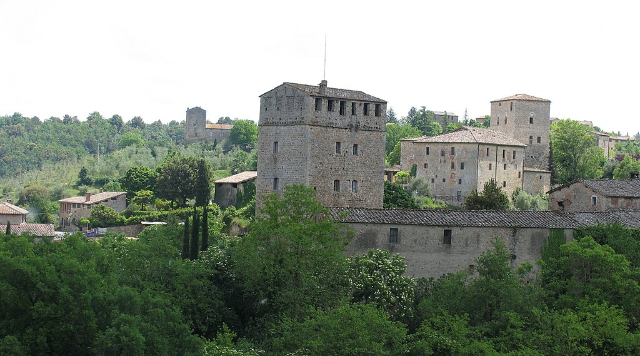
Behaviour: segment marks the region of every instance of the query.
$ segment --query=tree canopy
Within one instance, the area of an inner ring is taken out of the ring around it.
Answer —
[[[561,184],[566,184],[578,178],[600,178],[603,174],[602,166],[606,160],[603,150],[597,146],[593,137],[587,132],[587,128],[576,121],[570,120],[559,120],[552,124],[550,134],[551,142],[552,164],[552,179],[554,183]]]
[[[233,144],[238,146],[244,150],[248,151],[255,147],[257,142],[258,134],[258,126],[251,120],[236,120],[232,129],[231,130],[229,138]]]
[[[464,208],[467,210],[509,210],[509,199],[506,193],[505,194],[494,179],[491,179],[485,183],[483,191],[479,193],[475,190],[467,197],[464,204]]]

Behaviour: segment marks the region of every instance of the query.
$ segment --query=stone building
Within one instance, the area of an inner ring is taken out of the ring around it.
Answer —
[[[333,208],[332,217],[354,230],[355,236],[347,247],[347,253],[354,255],[362,254],[372,248],[384,249],[404,256],[407,267],[406,275],[412,277],[436,278],[448,273],[454,273],[466,269],[473,270],[476,265],[476,259],[484,252],[492,248],[492,240],[496,237],[502,240],[512,255],[511,265],[515,267],[527,262],[533,264],[541,258],[541,248],[554,228],[563,231],[567,242],[572,241],[575,228],[605,224],[619,223],[626,227],[635,228],[640,227],[640,211],[563,213],[550,211],[476,211],[377,209]]]
[[[524,166],[533,170],[525,171],[525,181],[535,181],[535,177],[542,176],[544,181],[543,186],[550,186],[551,173],[549,169],[550,155],[550,100],[540,98],[525,94],[518,94],[508,97],[491,101],[491,118],[490,125],[491,129],[502,132],[526,145],[525,152]],[[539,194],[545,191],[537,191],[529,186],[525,185],[523,190],[533,194]]]
[[[244,192],[248,184],[255,182],[257,175],[257,171],[247,171],[224,178],[215,181],[215,185],[214,202],[222,208],[226,208],[230,206],[236,206],[237,200],[238,192]]]
[[[523,165],[525,145],[501,132],[481,128],[464,126],[446,134],[431,137],[425,136],[418,138],[401,140],[401,169],[405,171],[411,171],[413,165],[416,165],[416,177],[424,177],[430,185],[435,199],[460,206],[473,190],[482,191],[485,183],[492,179],[509,195],[517,189],[523,187]]]
[[[640,210],[640,179],[626,179],[622,180],[600,179],[580,179],[569,184],[563,185],[549,191],[549,210],[569,212],[602,212],[614,210]]]
[[[433,111],[434,119],[434,120],[440,124],[443,129],[444,131],[449,123],[457,123],[458,121],[458,117],[456,114],[445,111]]]
[[[285,185],[304,184],[314,188],[320,201],[327,207],[352,207],[381,208],[383,200],[386,101],[359,91],[331,88],[324,79],[318,86],[285,82],[260,96],[260,105],[258,147],[258,173],[256,184],[258,205],[263,194],[281,191]]]
[[[0,223],[5,224],[8,222],[14,225],[24,223],[26,222],[26,218],[28,214],[28,211],[24,209],[14,205],[9,202],[0,203]]]
[[[215,124],[207,123],[206,116],[206,110],[199,107],[195,107],[193,108],[187,109],[185,127],[185,141],[188,143],[203,141],[220,143],[228,139],[233,125],[229,124]]]
[[[54,236],[54,228],[53,224],[26,223],[26,221],[29,211],[14,205],[9,202],[0,203],[0,232],[4,233],[7,229],[7,224],[10,223],[10,229],[12,234],[19,235],[26,233],[40,237],[44,237],[45,236],[50,237]]]
[[[126,209],[126,192],[102,192],[95,194],[87,193],[83,196],[78,196],[59,200],[59,209],[60,227],[64,229],[72,226],[74,220],[78,220],[82,218],[89,218],[91,210],[95,205],[103,204],[114,209],[116,212],[120,213]]]

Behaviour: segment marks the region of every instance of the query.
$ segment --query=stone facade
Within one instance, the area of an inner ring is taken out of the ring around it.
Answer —
[[[380,210],[352,209],[344,216],[338,217],[349,209],[334,209],[334,216],[354,230],[356,236],[347,247],[347,253],[354,255],[362,254],[372,248],[385,249],[403,256],[407,267],[406,275],[412,277],[437,278],[444,274],[457,272],[466,269],[473,269],[476,264],[475,260],[484,252],[492,248],[492,241],[496,236],[503,241],[513,256],[510,264],[517,266],[525,262],[533,263],[541,257],[540,250],[553,228],[563,230],[568,242],[572,239],[574,229],[581,225],[572,218],[563,214],[546,211],[539,212],[521,211],[478,211],[472,212],[456,211]]]
[[[13,225],[25,223],[26,222],[26,218],[29,212],[26,210],[21,208],[14,205],[9,202],[0,203],[0,224],[5,224],[8,222]]]
[[[549,210],[569,212],[602,212],[614,210],[640,210],[640,179],[615,180],[603,179],[583,179],[561,186],[549,191]]]
[[[524,191],[530,194],[534,194],[534,195],[547,193],[551,187],[551,172],[546,170],[541,170],[530,168],[525,167],[523,171],[523,179],[522,186]]]
[[[550,101],[525,94],[518,94],[506,98],[495,100],[491,102],[491,121],[490,125],[491,129],[502,132],[526,145],[524,163],[525,167],[549,171],[550,153],[550,140],[549,136],[550,126]]]
[[[126,192],[101,192],[96,194],[87,193],[85,196],[80,196],[69,198],[59,200],[59,215],[60,219],[59,223],[61,228],[68,228],[72,226],[72,219],[90,218],[91,208],[99,204],[103,204],[113,208],[116,212],[120,213],[126,209]]]
[[[206,116],[206,110],[199,107],[195,107],[193,108],[187,109],[185,127],[185,141],[188,143],[203,141],[220,143],[228,139],[233,125],[227,124],[213,124],[207,123]]]
[[[382,208],[383,190],[386,102],[362,92],[327,87],[326,80],[317,86],[289,83],[284,83],[261,96],[258,143],[258,173],[256,184],[258,207],[261,195],[281,191],[285,185],[304,184],[314,188],[320,201],[327,207],[357,207]]]
[[[443,129],[444,131],[449,123],[457,123],[458,121],[458,117],[456,114],[445,111],[433,111],[434,116],[434,120],[440,124]]]
[[[406,139],[401,141],[401,168],[405,171],[410,171],[413,165],[417,166],[416,177],[423,177],[430,185],[435,199],[455,205],[462,205],[467,196],[474,190],[482,191],[485,183],[492,179],[509,195],[523,186],[523,173],[524,145],[517,141],[501,133],[486,129],[471,127],[463,127],[449,133],[432,137],[425,136],[413,139]]]

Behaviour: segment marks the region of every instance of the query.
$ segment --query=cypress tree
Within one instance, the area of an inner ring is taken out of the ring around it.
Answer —
[[[208,207],[206,204],[203,209],[202,228],[202,236],[201,251],[206,251],[208,248],[209,229],[208,228]]]
[[[185,259],[189,257],[190,250],[189,247],[190,234],[189,221],[189,214],[187,214],[185,218],[184,226],[183,243],[182,255],[183,259]]]
[[[11,225],[10,221],[7,221],[6,229],[5,233],[6,235],[10,235],[11,233]]]
[[[198,259],[199,243],[199,218],[196,206],[194,204],[193,223],[193,227],[191,232],[190,253],[189,257],[192,260]]]

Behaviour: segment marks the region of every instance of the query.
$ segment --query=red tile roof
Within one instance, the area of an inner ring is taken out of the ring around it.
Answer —
[[[516,100],[533,101],[537,101],[550,102],[550,100],[537,97],[525,94],[514,94],[516,95],[509,96],[504,98],[491,101],[492,102],[507,101]]]
[[[86,196],[78,196],[59,200],[59,202],[72,203],[92,204],[98,202],[115,197],[121,196],[122,195],[126,195],[126,192],[104,192],[91,195],[89,201],[86,201]]]
[[[10,203],[4,202],[0,204],[0,214],[5,215],[24,215],[28,214],[28,211],[22,208],[16,206]]]
[[[217,129],[226,130],[230,130],[232,129],[234,125],[230,124],[206,124],[206,128],[209,129]]]
[[[11,233],[16,235],[20,235],[24,233],[28,233],[40,237],[46,236],[51,237],[55,236],[55,232],[53,224],[43,224],[25,223],[20,224],[11,224]],[[0,224],[0,231],[5,232],[6,230],[6,224]]]
[[[244,183],[244,182],[256,179],[257,175],[257,171],[244,171],[244,172],[224,178],[215,181],[216,184],[221,183]]]
[[[448,133],[435,136],[424,136],[412,139],[404,139],[403,141],[443,143],[478,143],[493,144],[524,147],[527,146],[501,132],[489,129],[466,126],[464,126]]]

